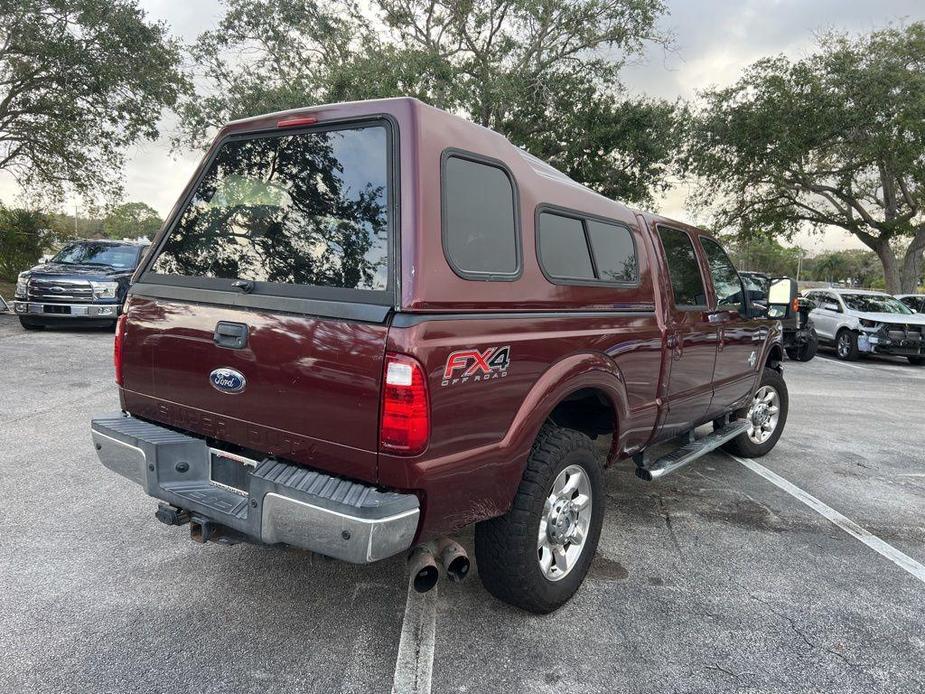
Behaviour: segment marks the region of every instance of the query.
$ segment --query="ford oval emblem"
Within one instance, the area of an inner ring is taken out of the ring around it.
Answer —
[[[244,391],[246,387],[246,379],[244,375],[237,370],[223,367],[213,370],[210,374],[210,381],[213,387],[218,390],[225,393],[240,393]]]

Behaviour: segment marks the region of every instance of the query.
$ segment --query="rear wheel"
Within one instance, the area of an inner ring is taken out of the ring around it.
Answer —
[[[919,356],[908,356],[907,358],[912,365],[919,366],[925,364],[925,357]]]
[[[839,358],[846,361],[852,361],[857,360],[859,355],[857,338],[857,334],[851,330],[844,328],[837,334],[836,341],[836,353]]]
[[[596,551],[604,513],[603,474],[589,437],[577,431],[548,424],[543,428],[534,445],[525,471],[511,508],[506,515],[477,524],[475,531],[475,551],[479,575],[487,590],[500,600],[535,613],[549,613],[569,600],[583,581]]]
[[[774,369],[765,367],[758,387],[749,406],[736,413],[734,417],[749,420],[749,429],[724,445],[725,450],[745,457],[752,458],[764,456],[773,449],[781,435],[785,425],[789,408],[789,399],[786,384],[781,373]]]
[[[32,331],[43,330],[46,326],[42,323],[34,319],[24,317],[20,317],[19,320],[21,325],[24,329]]]

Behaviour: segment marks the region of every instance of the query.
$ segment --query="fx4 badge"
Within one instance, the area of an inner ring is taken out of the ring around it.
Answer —
[[[750,367],[754,368],[755,365],[757,361],[757,358],[756,351],[752,351],[747,360]]]
[[[506,376],[510,361],[510,346],[498,346],[481,350],[471,349],[454,351],[448,356],[444,371],[442,382],[443,386],[453,385],[459,383],[494,380]]]

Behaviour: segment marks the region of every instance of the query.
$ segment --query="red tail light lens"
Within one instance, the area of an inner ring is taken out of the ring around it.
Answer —
[[[126,320],[127,316],[123,313],[117,320],[114,342],[114,349],[113,356],[115,375],[115,381],[119,386],[123,386],[123,346]]]
[[[311,125],[317,123],[317,117],[313,116],[294,116],[279,120],[277,123],[277,127],[281,128],[290,127],[294,127],[306,125]]]
[[[794,313],[799,313],[800,309],[799,301],[799,297],[795,297],[792,299],[791,306],[791,311]]]
[[[387,353],[385,361],[380,430],[380,450],[405,455],[415,455],[424,451],[428,444],[430,429],[430,411],[426,377],[422,366],[413,358],[401,354]]]

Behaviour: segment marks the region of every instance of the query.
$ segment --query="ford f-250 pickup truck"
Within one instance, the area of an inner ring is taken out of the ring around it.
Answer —
[[[314,107],[233,122],[221,130],[134,278],[115,337],[115,370],[123,411],[92,420],[92,436],[101,461],[161,501],[155,516],[166,524],[189,525],[195,541],[284,543],[360,564],[407,552],[413,584],[420,591],[433,586],[441,563],[450,578],[461,579],[470,567],[466,550],[448,536],[473,523],[477,572],[491,594],[535,613],[553,611],[576,592],[596,551],[606,501],[601,472],[618,461],[633,460],[640,478],[655,481],[723,444],[748,457],[766,454],[782,434],[788,409],[778,322],[767,319],[767,306],[750,307],[736,270],[717,241],[692,226],[636,211],[598,195],[509,143],[503,136],[410,98]],[[771,287],[769,301],[786,313],[796,288],[785,282]],[[675,450],[657,459],[648,454],[654,443],[676,441]],[[612,436],[607,456],[597,456],[591,439]]]
[[[103,240],[82,240],[69,243],[46,264],[41,264],[19,274],[12,309],[19,317],[21,325],[28,330],[40,330],[50,325],[63,325],[114,324],[121,310],[131,278],[148,245],[143,243]]]

